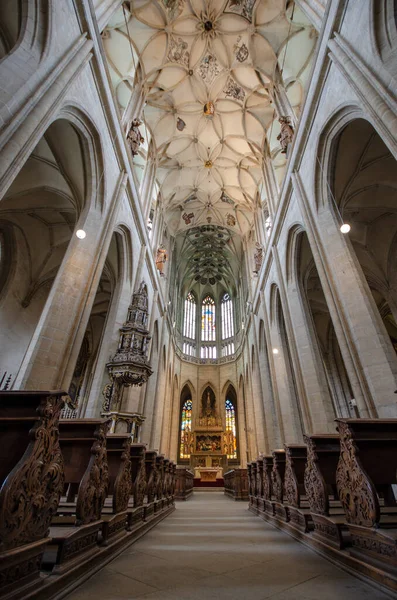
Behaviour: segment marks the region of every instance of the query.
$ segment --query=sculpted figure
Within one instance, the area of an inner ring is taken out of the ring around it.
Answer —
[[[293,140],[294,130],[291,124],[290,117],[286,116],[280,116],[279,121],[281,125],[281,131],[277,138],[280,142],[281,148],[283,149],[280,151],[286,155],[288,146]]]
[[[164,265],[167,260],[167,252],[164,246],[165,245],[160,245],[157,251],[156,260],[156,267],[160,273],[161,276],[164,276]]]
[[[127,134],[127,140],[129,144],[131,151],[132,155],[135,156],[138,154],[139,147],[144,141],[144,139],[140,132],[139,127],[142,123],[139,119],[134,119],[131,124],[130,128]]]
[[[257,242],[254,257],[254,261],[255,265],[254,272],[257,275],[260,270],[262,265],[263,259],[263,250],[262,246],[258,243]]]

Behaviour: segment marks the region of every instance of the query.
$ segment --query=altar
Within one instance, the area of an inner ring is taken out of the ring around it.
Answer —
[[[193,455],[191,458],[192,465],[194,469],[194,478],[203,482],[216,482],[216,480],[223,480],[223,462],[222,457],[216,456],[217,457],[209,456]]]
[[[203,390],[197,412],[192,411],[192,403],[188,404],[184,414],[187,423],[182,427],[181,437],[180,456],[185,459],[189,459],[190,467],[194,472],[194,485],[198,487],[223,487],[223,474],[229,469],[228,460],[236,457],[236,438],[235,431],[228,421],[224,422],[217,402],[214,390],[209,385]]]

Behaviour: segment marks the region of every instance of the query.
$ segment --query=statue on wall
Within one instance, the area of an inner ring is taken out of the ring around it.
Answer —
[[[141,134],[139,127],[142,123],[139,119],[134,119],[131,124],[131,125],[127,134],[127,140],[131,150],[132,155],[137,156],[140,145],[144,142],[144,138]]]
[[[216,400],[215,395],[212,389],[208,386],[204,391],[202,397],[201,404],[201,408],[199,418],[199,426],[214,426],[218,425],[218,421],[216,409]]]
[[[167,252],[164,246],[165,245],[160,245],[157,251],[156,260],[156,267],[158,270],[160,274],[160,276],[164,276],[164,267],[165,263],[167,260]]]
[[[277,137],[277,141],[279,139],[282,150],[280,152],[286,154],[288,146],[293,140],[294,130],[292,126],[290,117],[286,116],[279,116],[279,122],[281,125],[281,129],[280,133]]]
[[[263,260],[263,247],[258,243],[256,243],[256,246],[254,254],[254,261],[255,265],[254,270],[254,274],[258,274],[261,268]]]

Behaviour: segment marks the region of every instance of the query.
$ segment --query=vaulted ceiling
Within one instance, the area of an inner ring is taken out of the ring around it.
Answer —
[[[287,0],[135,0],[123,3],[102,35],[116,96],[122,113],[127,109],[135,87],[142,86],[146,100],[143,117],[142,133],[146,140],[147,153],[150,147],[157,163],[156,177],[160,188],[162,207],[171,235],[185,234],[190,228],[212,224],[229,230],[231,236],[247,234],[253,228],[253,215],[260,205],[265,142],[267,138],[275,169],[284,169],[285,160],[276,138],[280,130],[273,100],[275,80],[284,81],[292,105],[299,114],[316,37],[301,12]]]

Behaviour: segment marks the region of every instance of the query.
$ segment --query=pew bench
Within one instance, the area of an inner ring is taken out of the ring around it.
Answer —
[[[273,451],[273,464],[271,476],[272,486],[273,519],[286,523],[289,522],[289,511],[287,506],[283,503],[284,495],[284,482],[286,462],[286,453],[284,449],[278,449]]]
[[[158,476],[157,467],[157,452],[149,449],[145,454],[146,482],[147,482],[146,491],[146,502],[144,506],[144,519],[147,521],[154,517],[155,507],[155,502],[157,495]]]
[[[310,506],[306,496],[304,481],[304,476],[307,459],[307,447],[303,445],[289,444],[285,445],[286,459],[284,481],[284,497],[283,502],[286,506],[288,511],[290,526],[304,533],[311,531],[314,527],[311,515]]]
[[[132,491],[132,495],[129,502],[128,511],[127,530],[131,532],[139,528],[144,520],[144,503],[146,495],[146,489],[147,485],[146,480],[145,449],[145,445],[135,443],[130,446],[131,473]]]
[[[39,574],[44,551],[50,539],[49,528],[51,520],[56,511],[64,484],[64,474],[63,459],[60,449],[58,435],[58,424],[61,411],[65,403],[66,394],[62,391],[9,391],[0,393],[0,543],[0,579],[2,583],[0,593],[8,598],[21,598],[42,586],[43,581]]]
[[[374,566],[389,570],[395,575],[397,571],[397,528],[396,499],[391,485],[396,484],[397,456],[397,419],[336,419],[340,440],[340,455],[337,468],[336,479],[338,493],[344,509],[352,543],[350,550],[351,555]]]
[[[314,527],[313,536],[326,545],[341,550],[350,544],[350,539],[344,509],[337,495],[336,482],[336,474],[340,451],[339,435],[334,434],[305,435],[305,440],[307,447],[307,462],[304,477],[305,488],[310,507]]]
[[[265,455],[263,458],[263,469],[262,473],[263,485],[263,493],[264,517],[268,516],[273,517],[274,515],[274,505],[272,501],[272,481],[273,459],[273,455]]]
[[[106,438],[108,423],[103,419],[67,419],[59,421],[59,440],[65,466],[65,483],[68,489],[66,501],[59,504],[57,515],[53,517],[50,529],[51,541],[46,548],[43,559],[43,567],[55,573],[62,573],[71,570],[82,562],[90,559],[97,549],[103,524],[102,511],[108,491],[109,479],[106,444]]]

